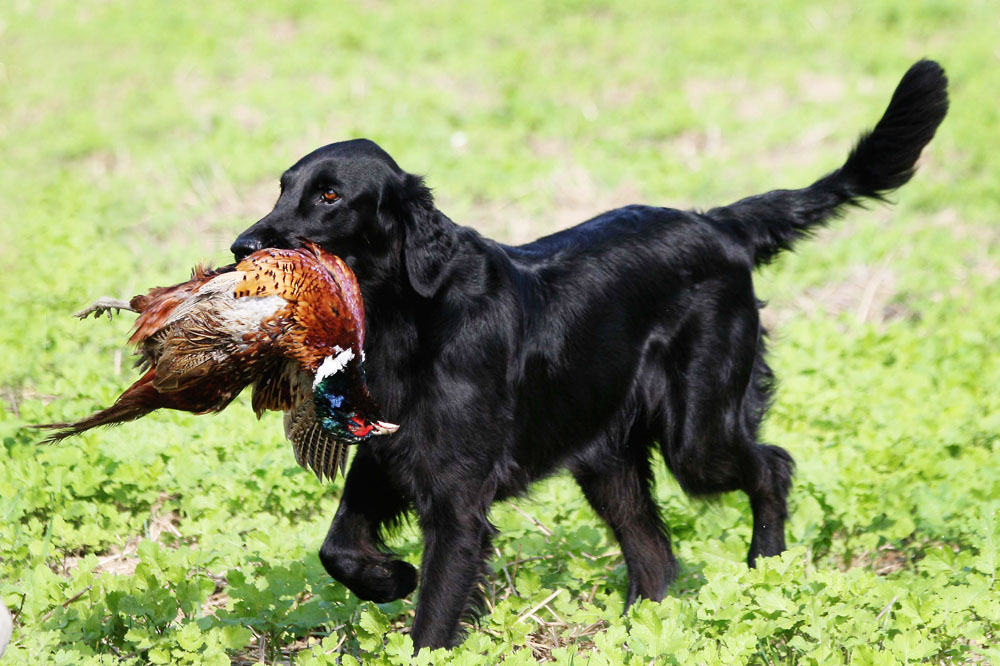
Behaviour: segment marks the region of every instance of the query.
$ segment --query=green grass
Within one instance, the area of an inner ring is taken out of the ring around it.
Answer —
[[[628,201],[706,207],[776,187],[800,187],[840,163],[859,130],[874,124],[905,67],[923,55],[941,60],[952,79],[952,111],[896,206],[856,211],[758,276],[774,334],[772,359],[782,383],[765,434],[798,460],[787,554],[750,571],[742,564],[749,538],[749,506],[739,493],[709,503],[688,501],[663,471],[657,492],[684,568],[668,599],[621,616],[625,571],[617,546],[566,476],[539,483],[531,499],[498,505],[492,518],[501,529],[487,596],[492,610],[457,651],[420,655],[423,663],[701,664],[980,663],[1000,659],[1000,595],[997,591],[1000,496],[1000,157],[1000,56],[995,45],[1000,6],[986,0],[890,0],[866,3],[732,2],[369,3],[263,2],[250,4],[15,0],[0,6],[0,336],[0,596],[17,618],[5,664],[246,663],[407,663],[413,600],[378,606],[360,602],[325,575],[316,554],[341,492],[296,466],[276,415],[256,423],[245,399],[217,418],[165,413],[51,447],[39,447],[29,424],[78,417],[113,400],[132,376],[123,348],[129,321],[79,323],[68,315],[100,294],[123,296],[181,279],[196,260],[224,261],[231,238],[270,209],[280,172],[310,148],[363,135],[380,142],[407,170],[426,174],[445,212],[501,240],[524,241]],[[420,561],[420,534],[407,525],[390,542],[407,560]]]

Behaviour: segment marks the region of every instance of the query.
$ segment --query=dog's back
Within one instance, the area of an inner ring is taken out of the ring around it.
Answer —
[[[551,257],[597,259],[602,252],[622,253],[629,250],[630,241],[658,252],[657,244],[667,243],[666,251],[683,252],[685,243],[695,253],[708,249],[709,253],[717,251],[718,231],[748,251],[751,265],[758,266],[771,260],[775,255],[839,215],[847,205],[861,205],[867,199],[883,200],[886,195],[911,180],[921,151],[930,142],[948,110],[947,79],[938,62],[922,60],[914,64],[901,79],[882,118],[871,131],[862,135],[842,166],[805,188],[793,190],[775,190],[701,213],[641,206],[628,206],[607,212],[581,224],[509,250],[513,256],[546,263]],[[682,257],[673,255],[666,258],[671,261]]]
[[[585,442],[600,435],[621,407],[608,395],[630,395],[653,349],[671,346],[685,325],[705,329],[702,340],[731,325],[729,347],[754,348],[759,332],[750,272],[837,215],[866,199],[880,199],[912,178],[917,159],[947,113],[947,80],[939,64],[924,60],[913,65],[900,82],[881,121],[860,139],[843,166],[803,189],[773,191],[701,213],[646,206],[625,206],[519,247],[504,249],[522,297],[522,383],[518,387],[512,429],[521,433],[519,447],[539,459],[534,440]],[[631,400],[632,409],[660,416],[668,408],[646,393]],[[658,438],[668,437],[661,426],[655,426]],[[716,353],[721,360],[730,355],[721,347]]]

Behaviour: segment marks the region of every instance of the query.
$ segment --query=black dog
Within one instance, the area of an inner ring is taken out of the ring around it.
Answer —
[[[947,112],[946,77],[938,64],[921,60],[906,73],[876,129],[862,137],[844,165],[805,189],[775,191],[702,213],[641,206],[621,208],[523,246],[508,247],[454,223],[438,210],[421,178],[402,171],[388,154],[367,139],[335,143],[309,154],[282,175],[280,196],[272,212],[239,236],[231,248],[238,259],[262,247],[296,247],[305,236],[344,258],[358,274],[368,315],[367,364],[370,390],[400,431],[358,447],[337,513],[319,555],[329,573],[363,599],[385,602],[410,594],[418,583],[416,569],[386,553],[379,531],[415,508],[425,539],[421,591],[411,635],[416,646],[447,646],[457,641],[462,613],[475,604],[495,530],[487,518],[492,503],[524,492],[533,481],[567,467],[620,543],[628,571],[627,605],[639,598],[662,599],[678,568],[651,492],[650,452],[657,442],[669,468],[686,492],[699,496],[740,489],[750,496],[754,525],[747,563],[785,549],[783,529],[793,464],[785,450],[758,442],[757,429],[768,405],[772,385],[751,271],[863,198],[877,199],[911,179],[916,160]]]

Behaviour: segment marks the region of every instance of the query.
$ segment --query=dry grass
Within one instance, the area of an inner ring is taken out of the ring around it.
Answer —
[[[42,405],[47,405],[56,400],[59,396],[37,392],[33,387],[7,385],[0,388],[0,398],[4,403],[6,410],[17,418],[21,417],[20,406],[26,401],[40,401]]]
[[[878,325],[894,320],[917,317],[916,313],[910,311],[902,304],[894,300],[897,295],[895,288],[896,276],[890,266],[892,260],[887,260],[878,265],[855,265],[846,270],[839,279],[802,292],[789,303],[781,307],[769,307],[762,310],[761,316],[764,324],[768,329],[776,330],[789,320],[806,314],[823,313],[834,318],[848,312],[859,323],[870,323]]]
[[[121,545],[112,547],[103,553],[97,555],[98,564],[94,569],[94,573],[106,573],[114,575],[133,575],[139,562],[137,552],[139,543],[144,539],[175,547],[185,541],[179,529],[180,517],[176,511],[164,511],[164,505],[175,497],[166,493],[162,493],[152,506],[144,535],[131,535]],[[68,576],[79,566],[85,555],[73,555],[62,558],[62,575]],[[167,539],[163,537],[169,534],[173,538]]]

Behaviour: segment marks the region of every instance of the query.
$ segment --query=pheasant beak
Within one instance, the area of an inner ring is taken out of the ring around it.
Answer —
[[[382,435],[394,433],[398,430],[399,426],[388,422],[378,421],[371,423],[365,421],[359,417],[356,416],[351,419],[347,429],[355,436],[360,438],[364,438],[370,435]]]
[[[399,429],[399,425],[382,421],[376,421],[372,433],[374,435],[380,435],[391,434],[395,432]]]

